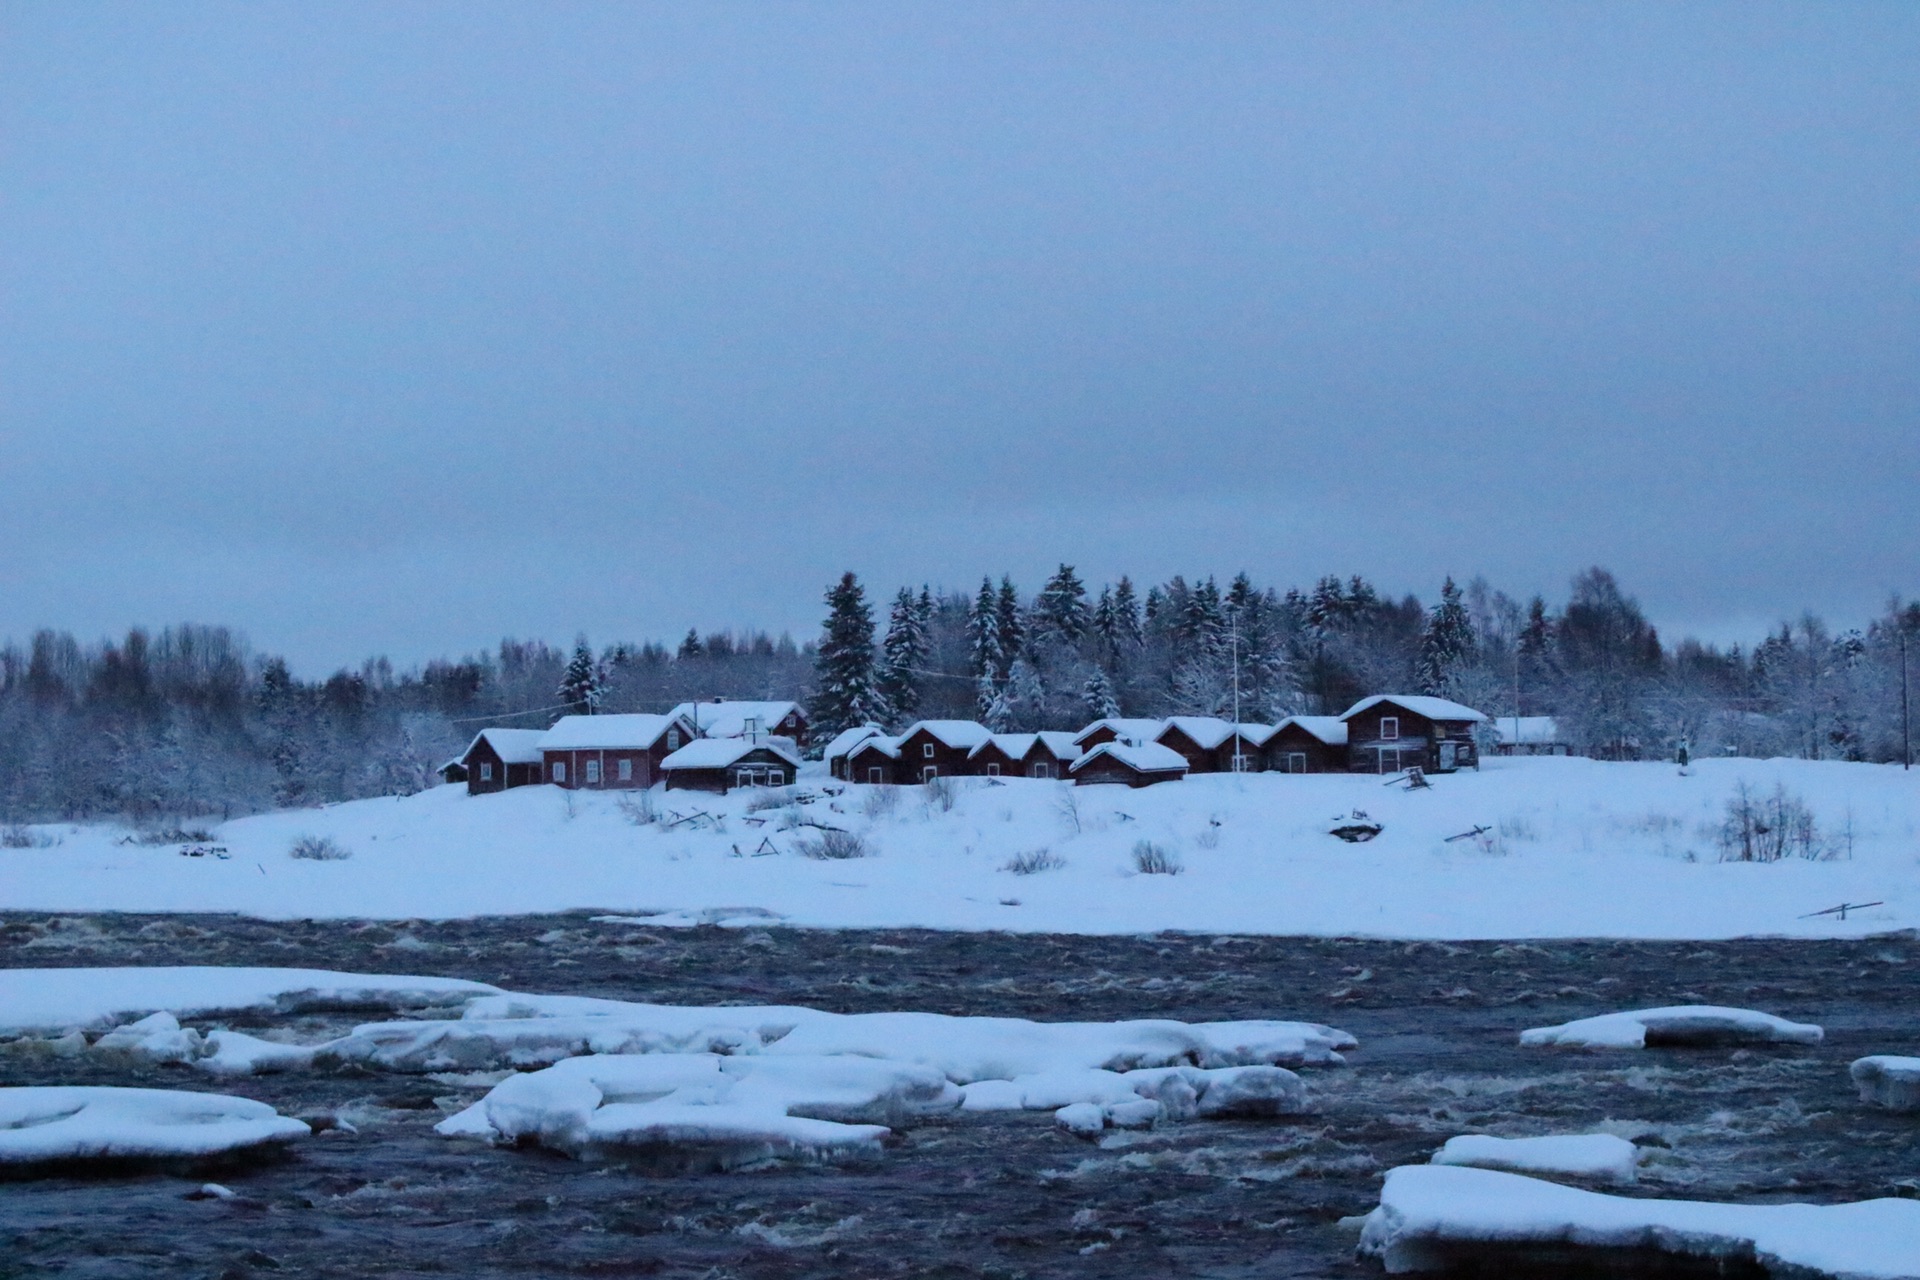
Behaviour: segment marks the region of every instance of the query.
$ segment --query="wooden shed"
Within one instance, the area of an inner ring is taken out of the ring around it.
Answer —
[[[1282,721],[1262,743],[1266,770],[1273,772],[1297,774],[1348,771],[1348,726],[1337,716],[1294,716]]]
[[[774,736],[790,739],[799,747],[806,747],[809,727],[804,709],[795,701],[739,700],[717,698],[706,701],[686,702],[675,706],[668,714],[686,721],[700,738],[763,738]]]
[[[854,780],[849,772],[849,763],[853,751],[869,738],[885,736],[883,728],[876,724],[868,724],[843,730],[823,750],[822,758],[831,777],[845,781]]]
[[[570,789],[644,789],[658,779],[661,762],[695,737],[691,725],[675,716],[651,714],[565,716],[541,737],[538,743],[549,782]]]
[[[1481,712],[1449,700],[1428,695],[1374,695],[1356,704],[1340,718],[1348,728],[1348,766],[1352,772],[1389,774],[1414,766],[1437,774],[1479,765],[1473,729],[1487,719]]]
[[[1073,763],[1069,769],[1075,785],[1118,784],[1136,788],[1185,778],[1188,771],[1187,761],[1178,753],[1167,747],[1152,743],[1137,745],[1121,741],[1108,741],[1093,748]]]
[[[845,766],[847,781],[880,785],[890,785],[901,781],[899,738],[882,734],[864,738],[847,754]]]
[[[1062,731],[1044,731],[1036,733],[1012,734],[995,734],[968,753],[969,772],[977,776],[1003,776],[1042,779],[1065,779],[1069,766],[1082,754],[1074,744],[1072,735]]]
[[[970,772],[968,758],[971,752],[992,736],[991,732],[978,722],[965,720],[923,720],[912,725],[899,737],[896,778],[900,783],[924,783],[935,777],[965,776]]]
[[[488,728],[481,730],[456,762],[462,768],[470,795],[493,793],[520,786],[539,784],[544,780],[543,757],[539,745],[545,731],[536,729]]]
[[[1119,741],[1142,744],[1154,741],[1164,727],[1165,721],[1156,719],[1113,717],[1094,721],[1074,735],[1072,742],[1084,752],[1108,742]]]
[[[1176,716],[1168,719],[1154,741],[1173,749],[1186,759],[1192,773],[1231,772],[1261,772],[1265,767],[1264,742],[1274,729],[1270,725],[1245,723],[1237,725],[1219,718]]]
[[[1571,754],[1571,742],[1561,731],[1555,718],[1550,716],[1503,716],[1494,718],[1491,723],[1494,753],[1501,756],[1524,755],[1550,755],[1563,756]]]
[[[782,744],[745,738],[696,739],[666,757],[658,767],[666,789],[700,790],[724,794],[735,787],[786,786],[795,782],[800,766],[799,756]]]

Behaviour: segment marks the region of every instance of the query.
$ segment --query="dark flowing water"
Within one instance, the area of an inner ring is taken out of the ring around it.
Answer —
[[[672,1175],[440,1139],[431,1125],[482,1092],[417,1076],[303,1073],[219,1083],[190,1069],[55,1058],[36,1048],[0,1049],[0,1083],[132,1084],[239,1092],[300,1116],[342,1115],[359,1130],[316,1135],[279,1163],[207,1173],[155,1172],[0,1183],[0,1277],[404,1276],[951,1277],[1339,1277],[1378,1273],[1350,1256],[1355,1235],[1337,1221],[1372,1207],[1384,1169],[1420,1160],[1456,1132],[1524,1134],[1611,1128],[1647,1146],[1650,1159],[1633,1194],[1744,1201],[1841,1201],[1883,1195],[1920,1174],[1920,1118],[1873,1111],[1856,1102],[1845,1066],[1867,1052],[1920,1052],[1920,946],[1910,934],[1853,942],[1407,944],[1369,940],[1174,936],[1099,938],[908,931],[660,930],[566,916],[374,924],[195,917],[0,915],[0,965],[256,964],[461,976],[522,990],[677,1003],[794,1003],[847,1012],[904,1009],[1062,1019],[1289,1017],[1332,1023],[1361,1038],[1348,1068],[1308,1071],[1315,1113],[1283,1121],[1192,1122],[1091,1143],[1057,1132],[1046,1112],[954,1117],[916,1126],[874,1162]],[[1580,1053],[1518,1049],[1518,1030],[1615,1009],[1674,1003],[1729,1003],[1826,1026],[1819,1046]],[[210,1177],[238,1193],[234,1200],[186,1198]],[[310,1019],[316,1038],[351,1021]]]

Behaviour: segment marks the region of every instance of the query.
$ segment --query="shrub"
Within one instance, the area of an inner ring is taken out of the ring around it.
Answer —
[[[1142,874],[1178,875],[1184,871],[1184,865],[1175,851],[1163,845],[1147,840],[1140,840],[1133,847],[1132,858],[1136,871]]]
[[[944,775],[937,775],[926,781],[923,785],[927,805],[930,811],[937,809],[941,812],[948,812],[953,809],[958,797],[958,788],[954,780]]]
[[[157,846],[179,844],[210,843],[214,838],[212,832],[204,828],[176,828],[155,829],[140,833],[135,839],[137,844],[144,846]]]
[[[1063,857],[1045,847],[1018,853],[1000,869],[1021,876],[1062,868],[1067,864]]]
[[[831,829],[824,829],[815,837],[797,840],[799,850],[807,857],[818,860],[847,860],[869,857],[871,851],[863,838],[855,833]]]
[[[42,849],[52,847],[60,843],[58,837],[36,832],[26,825],[17,823],[0,828],[0,848],[15,849]]]
[[[873,786],[862,796],[860,806],[861,813],[870,820],[877,819],[893,814],[899,806],[901,792],[899,787],[887,785]]]
[[[791,789],[779,788],[758,788],[745,804],[745,812],[750,814],[788,806],[795,803],[795,794]]]
[[[296,859],[323,861],[345,860],[352,856],[351,851],[329,837],[309,835],[304,835],[294,840],[290,847],[289,856]]]
[[[655,824],[659,817],[653,792],[648,790],[619,792],[615,803],[623,816],[634,825],[642,827]]]
[[[1757,797],[1748,784],[1742,781],[1726,806],[1725,816],[1718,832],[1723,861],[1768,863],[1795,856],[1816,861],[1833,856],[1834,852],[1820,836],[1812,812],[1800,797],[1787,792],[1783,784],[1776,784],[1771,796]]]

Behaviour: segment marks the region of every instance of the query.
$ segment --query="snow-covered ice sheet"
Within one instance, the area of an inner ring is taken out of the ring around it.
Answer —
[[[1017,1077],[1064,1069],[1119,1071],[1164,1066],[1336,1065],[1356,1042],[1348,1033],[1318,1024],[1284,1021],[1249,1021],[1191,1024],[1161,1019],[1104,1023],[1045,1023],[1013,1018],[965,1017],[913,1012],[839,1014],[792,1006],[702,1007],[652,1005],[590,998],[503,994],[475,999],[458,1019],[367,1024],[321,1049],[323,1058],[421,1072],[536,1066],[587,1053],[627,1054],[709,1052],[812,1056],[858,1056],[928,1065],[956,1083]]]
[[[308,1126],[260,1102],[225,1095],[154,1089],[75,1086],[0,1088],[0,1164],[23,1165],[69,1161],[200,1158],[284,1144],[309,1135]]]
[[[474,996],[497,993],[500,989],[483,983],[444,978],[344,973],[324,970],[264,967],[160,966],[154,967],[48,968],[0,969],[0,1037],[50,1034],[107,1027],[163,1012],[181,1018],[264,1012],[287,1014],[323,1009],[395,1011],[458,1007]]]
[[[1431,1164],[1483,1168],[1542,1175],[1559,1175],[1622,1183],[1634,1182],[1637,1176],[1638,1150],[1631,1142],[1610,1134],[1553,1135],[1510,1139],[1472,1133],[1451,1138],[1431,1158]]]
[[[1428,1165],[1389,1170],[1379,1206],[1366,1218],[1360,1252],[1379,1258],[1390,1273],[1446,1270],[1470,1258],[1487,1258],[1501,1250],[1550,1249],[1651,1251],[1700,1259],[1755,1259],[1772,1274],[1872,1280],[1909,1280],[1920,1275],[1920,1201],[1885,1199],[1835,1205],[1774,1204],[1748,1205],[1618,1197],[1494,1170]],[[1503,1260],[1524,1263],[1510,1254]]]
[[[1850,937],[1920,926],[1920,869],[1910,845],[1920,799],[1895,768],[1835,761],[1703,760],[1682,778],[1670,765],[1540,757],[1485,760],[1483,769],[1436,777],[1431,789],[1404,793],[1366,775],[1202,775],[1140,791],[1019,778],[954,780],[952,808],[926,803],[921,789],[838,784],[810,772],[806,781],[821,797],[807,812],[860,834],[876,854],[853,865],[801,857],[775,823],[748,825],[751,790],[696,799],[718,822],[637,828],[620,810],[621,795],[536,786],[471,797],[461,787],[233,819],[215,831],[230,860],[184,859],[171,849],[121,844],[117,825],[62,826],[56,848],[8,850],[0,907],[21,910],[231,911],[274,918],[439,918],[577,909],[650,918],[656,926],[719,917],[743,925],[758,911],[796,927],[894,927],[1120,934],[1158,931],[1456,938],[1586,937],[1717,938],[1762,934]],[[1722,864],[1710,834],[1741,783],[1763,794],[1778,784],[1804,799],[1824,830],[1850,830],[1854,856],[1842,860]],[[1355,846],[1327,836],[1322,819],[1359,807],[1385,826],[1378,839]],[[1178,877],[1133,875],[1132,847],[1144,838],[1178,852],[1187,870]],[[319,864],[288,858],[289,843],[311,833],[353,848],[353,859]],[[1063,867],[1017,878],[1002,869],[1014,854],[1043,848],[1064,860]],[[1844,901],[1886,904],[1846,914],[1808,915]],[[1492,830],[1487,844],[1446,840],[1478,826]],[[770,836],[780,856],[740,857]],[[675,793],[658,797],[664,808],[693,806]],[[882,790],[896,797],[890,808],[867,802]]]
[[[1850,1076],[1858,1088],[1861,1100],[1892,1110],[1905,1112],[1920,1111],[1920,1057],[1875,1055],[1856,1060],[1850,1066]]]
[[[1817,1044],[1823,1039],[1823,1029],[1816,1025],[1793,1022],[1759,1011],[1713,1006],[1674,1006],[1606,1014],[1548,1027],[1523,1031],[1519,1042],[1526,1047],[1642,1048],[1648,1045],[1706,1045],[1774,1043]]]

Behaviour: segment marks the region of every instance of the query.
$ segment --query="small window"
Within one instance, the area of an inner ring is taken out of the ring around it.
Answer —
[[[629,757],[621,757],[618,762],[618,774],[619,780],[624,782],[631,781],[633,777],[633,760]]]
[[[1232,772],[1245,772],[1252,771],[1253,765],[1253,758],[1242,751],[1235,754],[1231,759]]]
[[[1303,774],[1307,772],[1307,755],[1301,751],[1286,754],[1287,771],[1292,773]]]
[[[678,750],[681,745],[680,734],[678,728],[670,728],[667,733],[667,748],[669,751]]]
[[[1381,718],[1380,725],[1380,736],[1382,740],[1397,740],[1400,736],[1399,719],[1396,715]]]
[[[493,780],[493,768],[491,762],[481,762],[479,766],[479,779],[484,782]]]
[[[868,769],[868,780],[870,784],[880,784],[884,782],[884,768],[879,766],[873,766]]]
[[[770,769],[767,773],[767,785],[777,787],[787,785],[784,771],[777,769]]]
[[[599,759],[589,759],[585,764],[585,781],[587,785],[597,785],[601,779],[601,768]]]
[[[924,766],[922,772],[921,777],[923,783],[931,781],[939,776],[939,772],[937,766]]]
[[[996,777],[1000,776],[1000,765],[995,762],[988,762],[985,767],[986,776],[992,777]]]
[[[1052,775],[1052,765],[1047,762],[1039,762],[1032,765],[1031,776],[1037,779],[1050,779]]]
[[[552,781],[557,784],[565,784],[567,780],[567,767],[565,762],[555,762],[552,766]]]
[[[928,742],[923,744],[923,758],[933,759],[935,752],[934,743]]]

